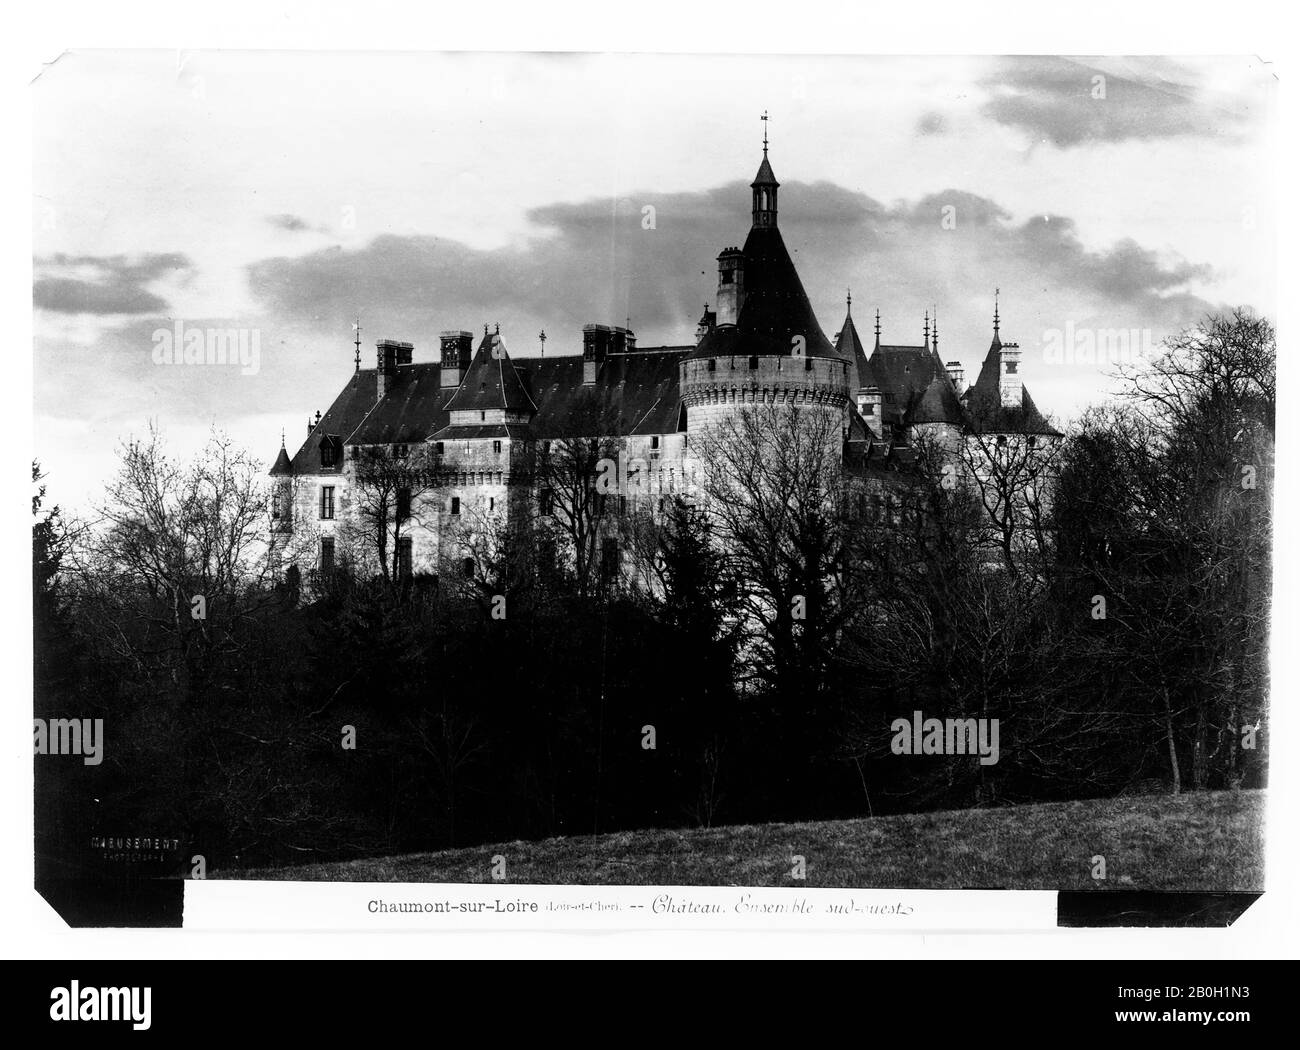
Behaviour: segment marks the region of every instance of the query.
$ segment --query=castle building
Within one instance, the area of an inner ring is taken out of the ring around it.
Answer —
[[[818,322],[778,226],[778,190],[766,142],[752,189],[752,224],[743,245],[719,253],[716,297],[699,322],[693,344],[641,347],[629,328],[595,323],[583,327],[581,352],[514,360],[501,333],[484,325],[481,338],[458,328],[440,333],[438,361],[416,362],[412,343],[380,339],[374,368],[361,369],[359,343],[355,370],[326,412],[307,422],[307,438],[291,458],[283,444],[274,465],[276,530],[281,536],[310,527],[316,540],[315,568],[332,569],[342,532],[360,513],[357,458],[379,454],[401,461],[415,454],[434,467],[436,482],[396,505],[413,522],[396,541],[403,572],[437,572],[463,540],[466,521],[508,517],[526,503],[546,514],[549,494],[539,488],[535,457],[556,442],[614,439],[628,459],[648,463],[653,491],[675,491],[688,483],[691,447],[709,427],[750,405],[777,404],[837,421],[845,462],[866,473],[892,470],[922,433],[960,442],[973,433],[1005,435],[1014,440],[1059,439],[1021,382],[1019,346],[1002,342],[996,305],[992,340],[976,381],[966,388],[961,363],[940,357],[938,319],[926,316],[920,345],[883,344],[878,310],[870,354],[855,329],[851,298],[833,343]]]

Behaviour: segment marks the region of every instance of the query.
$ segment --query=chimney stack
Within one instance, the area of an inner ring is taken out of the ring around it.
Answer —
[[[583,358],[584,362],[583,381],[584,385],[594,385],[600,367],[610,349],[613,333],[609,326],[598,324],[588,324],[583,327]]]
[[[385,339],[377,341],[377,400],[383,399],[399,364],[411,362],[412,343]]]
[[[440,387],[445,388],[457,388],[462,381],[471,361],[473,346],[473,333],[461,330],[449,330],[440,333],[441,358]]]
[[[883,434],[883,424],[881,416],[882,406],[882,396],[879,387],[875,386],[859,388],[857,396],[857,407],[860,414],[877,439],[881,438]]]
[[[964,391],[964,369],[960,361],[953,360],[946,363],[946,370],[951,381],[959,397]]]
[[[716,304],[716,325],[736,325],[744,299],[744,252],[735,246],[723,250],[718,257],[718,288]]]
[[[1003,408],[1021,408],[1023,403],[1023,391],[1022,378],[1019,372],[1021,351],[1018,343],[1002,343],[1000,351],[1000,368],[999,385],[1001,404]]]

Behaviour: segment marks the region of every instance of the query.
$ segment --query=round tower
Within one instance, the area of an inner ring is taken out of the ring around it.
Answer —
[[[680,365],[680,391],[686,411],[688,444],[696,449],[705,431],[746,407],[771,405],[824,414],[835,421],[834,433],[840,436],[849,398],[853,364],[830,344],[818,323],[777,225],[777,184],[765,146],[761,165],[753,184],[753,224],[743,248],[727,248],[718,257],[717,321]]]

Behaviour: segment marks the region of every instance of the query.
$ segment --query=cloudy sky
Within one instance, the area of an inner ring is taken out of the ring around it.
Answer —
[[[34,179],[36,448],[57,501],[88,504],[112,470],[116,443],[158,419],[177,451],[190,450],[214,422],[269,462],[285,427],[292,453],[312,412],[325,409],[353,369],[352,319],[361,316],[364,365],[373,363],[375,338],[411,340],[417,360],[433,360],[439,330],[499,323],[512,356],[535,356],[544,327],[547,355],[579,352],[584,322],[631,323],[642,345],[690,342],[704,303],[714,301],[717,251],[742,242],[749,226],[749,185],[761,156],[761,111],[770,112],[771,161],[782,184],[780,224],[827,336],[839,330],[849,287],[861,332],[880,308],[885,342],[920,342],[925,309],[938,308],[942,357],[960,359],[973,376],[990,341],[993,288],[1001,288],[1002,336],[1023,345],[1025,379],[1041,407],[1063,422],[1113,389],[1112,366],[1051,359],[1053,333],[1135,328],[1157,342],[1212,309],[1241,304],[1274,315],[1273,75],[1255,59],[1056,59],[432,54],[69,52],[32,86],[36,129]],[[257,332],[260,368],[156,365],[154,333],[176,326]]]

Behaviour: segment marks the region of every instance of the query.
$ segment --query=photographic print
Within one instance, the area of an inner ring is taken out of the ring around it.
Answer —
[[[308,901],[311,883],[366,883],[365,914],[411,923],[455,900],[515,918],[548,910],[600,922],[598,887],[646,888],[607,907],[687,920],[719,913],[904,914],[915,891],[1054,891],[1062,924],[1228,924],[1264,889],[1275,412],[1274,76],[1258,58],[69,51],[35,82],[33,587],[36,886],[71,923],[175,922],[182,894],[265,891]]]

